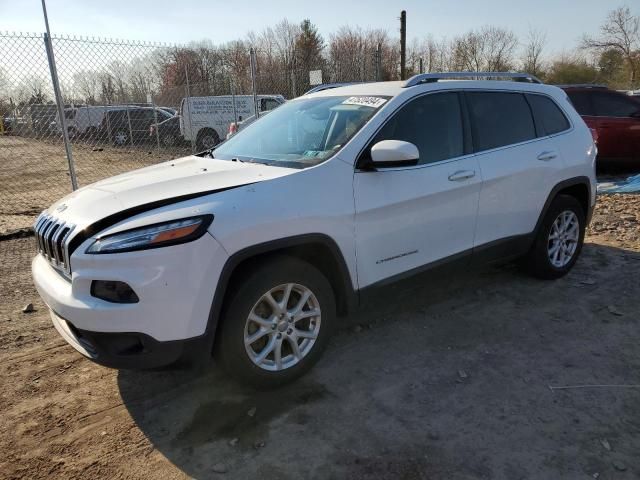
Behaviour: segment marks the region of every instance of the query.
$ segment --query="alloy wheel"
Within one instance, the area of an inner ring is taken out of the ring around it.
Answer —
[[[245,323],[244,334],[244,343],[246,352],[253,363],[262,369],[270,371],[281,371],[292,367],[304,359],[311,351],[318,337],[321,325],[321,309],[315,294],[307,287],[294,283],[287,283],[275,287],[262,295],[252,308]]]
[[[579,219],[573,211],[569,210],[565,210],[559,214],[553,223],[549,234],[547,251],[549,260],[554,267],[559,268],[565,267],[573,258],[577,249],[580,233]]]

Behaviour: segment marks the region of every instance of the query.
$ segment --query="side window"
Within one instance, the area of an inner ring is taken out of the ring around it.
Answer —
[[[567,130],[570,126],[569,122],[563,113],[553,100],[547,97],[540,95],[527,94],[527,98],[531,106],[536,122],[541,130],[543,135],[552,135]]]
[[[383,126],[374,139],[371,145],[383,140],[400,140],[410,142],[416,145],[419,151],[419,164],[431,163],[463,155],[463,132],[462,117],[458,93],[447,92],[424,95],[412,101],[403,107]]]
[[[135,108],[133,109],[129,109],[128,112],[129,118],[133,124],[131,125],[135,125],[142,120],[144,120],[146,113],[144,110],[140,110],[140,109]],[[126,111],[125,113],[125,118],[126,116]]]
[[[280,105],[280,103],[273,99],[262,99],[261,102],[261,110],[264,111],[272,110],[273,109]]]
[[[474,140],[476,151],[480,151],[518,143],[536,138],[535,128],[530,108],[523,94],[517,93],[493,92],[467,92],[469,111],[474,130]]]
[[[595,112],[597,116],[614,117],[629,117],[640,110],[640,104],[629,98],[623,95],[619,95],[614,93],[600,92],[594,92],[593,97],[593,101]]]
[[[588,92],[580,91],[568,91],[567,94],[571,102],[578,113],[583,116],[590,116],[594,115],[593,108],[590,95]]]

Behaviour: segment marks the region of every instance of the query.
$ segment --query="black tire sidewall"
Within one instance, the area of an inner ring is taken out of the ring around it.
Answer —
[[[567,274],[575,264],[581,252],[584,240],[586,225],[586,216],[582,206],[574,197],[566,195],[560,195],[553,200],[546,213],[543,221],[537,233],[534,246],[529,256],[529,262],[530,270],[537,276],[541,278],[550,279],[558,278]],[[577,216],[579,223],[579,236],[577,248],[568,264],[560,268],[553,265],[548,257],[548,238],[553,224],[559,215],[565,211],[571,211]]]
[[[289,382],[299,377],[317,362],[326,346],[334,328],[336,311],[334,293],[326,277],[312,265],[293,257],[278,256],[261,263],[242,277],[241,281],[229,287],[236,290],[230,293],[222,314],[222,323],[219,327],[216,342],[216,347],[225,370],[232,375],[258,388],[272,388]],[[253,363],[246,353],[244,345],[244,330],[246,320],[251,310],[262,295],[274,287],[286,283],[297,283],[310,289],[318,300],[321,311],[321,329],[312,350],[295,366],[278,372],[264,370]]]
[[[203,143],[204,137],[211,136],[214,140],[214,146],[220,143],[219,136],[216,131],[209,128],[207,128],[198,133],[198,138],[196,143],[199,150],[204,150],[213,147],[206,147]]]
[[[167,133],[166,133],[161,136],[161,143],[164,147],[169,148],[170,148],[176,145],[177,141],[176,137],[174,135]]]

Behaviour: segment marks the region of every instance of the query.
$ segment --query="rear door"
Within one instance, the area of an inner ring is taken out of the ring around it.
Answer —
[[[593,108],[597,117],[599,138],[598,143],[599,155],[603,158],[610,158],[623,159],[640,158],[640,109],[640,103],[626,95],[610,91],[593,91],[592,96]]]
[[[372,146],[381,140],[401,140],[411,142],[418,147],[420,157],[417,166],[380,168],[375,171],[356,170],[354,178],[354,196],[356,211],[355,233],[358,276],[360,288],[390,277],[472,249],[481,180],[477,161],[471,153],[470,144],[465,145],[464,124],[459,94],[454,91],[428,94],[411,100],[397,111],[374,137],[359,161],[366,160]]]
[[[531,109],[525,95],[519,92],[493,91],[468,91],[465,95],[471,122],[475,149],[483,181],[479,199],[478,224],[475,239],[476,248],[493,242],[517,237],[532,232],[548,195],[555,184],[557,176],[555,172],[563,166],[559,151],[549,136],[537,133]]]

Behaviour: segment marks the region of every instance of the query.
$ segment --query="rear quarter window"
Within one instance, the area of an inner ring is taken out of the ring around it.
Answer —
[[[531,110],[523,94],[506,92],[467,92],[466,94],[469,112],[473,127],[474,146],[476,151],[482,151],[518,143],[537,138]]]
[[[532,94],[527,94],[527,98],[531,106],[536,123],[540,131],[541,135],[552,135],[570,129],[570,123],[561,110],[553,100],[545,96]]]
[[[583,116],[590,116],[594,115],[590,94],[584,91],[567,91],[567,94],[571,102],[578,113]]]

